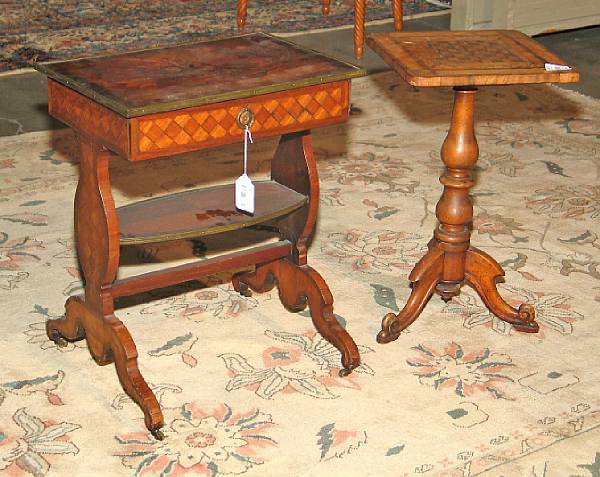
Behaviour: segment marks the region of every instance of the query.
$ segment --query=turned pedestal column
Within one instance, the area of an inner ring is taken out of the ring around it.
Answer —
[[[390,313],[385,316],[377,340],[381,343],[392,341],[418,317],[431,295],[436,291],[445,302],[459,294],[462,285],[467,282],[475,288],[486,305],[499,318],[512,324],[520,332],[538,332],[538,324],[534,321],[535,313],[533,306],[523,303],[517,310],[505,302],[498,292],[496,284],[499,278],[504,276],[504,272],[498,263],[483,251],[470,246],[470,228],[473,216],[473,207],[469,191],[474,184],[472,172],[478,158],[479,150],[474,129],[474,106],[477,89],[473,87],[454,87],[454,104],[450,129],[441,149],[441,158],[447,168],[439,180],[445,187],[436,207],[436,216],[439,223],[429,244],[429,251],[411,272],[409,279],[412,283],[412,292],[407,304],[398,315]]]
[[[436,216],[439,223],[428,246],[429,250],[408,276],[413,289],[406,305],[398,314],[390,313],[385,316],[377,339],[381,344],[395,340],[405,328],[415,321],[434,292],[446,301],[459,294],[463,284],[468,283],[475,289],[489,310],[499,318],[511,324],[517,331],[533,333],[539,330],[532,304],[522,304],[517,308],[512,307],[498,294],[497,283],[504,275],[503,269],[493,258],[470,244],[473,212],[470,190],[474,184],[472,172],[479,154],[474,125],[475,98],[478,86],[533,83],[568,82],[578,81],[579,74],[564,61],[524,34],[514,31],[468,31],[458,32],[379,33],[368,36],[367,43],[411,85],[427,87],[454,86],[454,103],[450,128],[441,150],[441,157],[446,167],[440,179],[444,189],[436,208]],[[549,65],[563,65],[563,70],[554,68]]]

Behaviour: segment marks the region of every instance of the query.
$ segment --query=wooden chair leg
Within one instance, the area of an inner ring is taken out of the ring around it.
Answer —
[[[237,22],[238,28],[239,30],[243,30],[245,26],[247,15],[247,6],[248,0],[238,0],[237,13]]]
[[[365,14],[366,0],[355,0],[355,14],[354,37],[354,43],[355,57],[358,59],[362,58],[364,49],[364,32]]]
[[[392,0],[392,8],[394,21],[394,25],[395,31],[401,31],[403,28],[403,19],[402,4],[402,0]]]
[[[330,12],[330,0],[323,0],[323,8],[322,6],[323,15],[328,15]]]

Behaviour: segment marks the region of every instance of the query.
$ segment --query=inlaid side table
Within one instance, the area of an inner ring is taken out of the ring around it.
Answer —
[[[579,74],[574,68],[527,36],[517,31],[463,31],[459,32],[375,33],[368,37],[367,44],[395,69],[398,74],[411,85],[426,87],[454,87],[454,103],[450,128],[441,150],[441,158],[447,168],[440,179],[445,189],[435,209],[439,223],[428,246],[429,250],[409,275],[412,291],[407,303],[399,314],[390,313],[385,316],[377,340],[383,344],[397,339],[402,330],[415,321],[434,291],[446,301],[459,294],[462,284],[467,282],[473,286],[491,312],[499,318],[509,323],[518,331],[534,333],[538,331],[533,305],[521,304],[518,309],[509,305],[498,292],[496,282],[505,275],[503,269],[492,257],[470,244],[473,207],[469,192],[474,183],[472,171],[478,159],[479,151],[474,128],[474,103],[477,86],[537,83],[563,83],[579,81]]]
[[[136,345],[126,327],[114,314],[114,299],[201,278],[212,273],[249,267],[250,271],[233,276],[233,285],[238,292],[267,291],[277,284],[281,300],[288,309],[298,312],[308,306],[316,329],[342,353],[340,375],[346,375],[361,363],[357,346],[334,316],[332,294],[322,277],[307,264],[307,248],[314,231],[319,199],[319,184],[309,129],[346,122],[349,112],[350,78],[363,75],[365,71],[261,33],[220,40],[90,59],[37,65],[49,78],[49,113],[76,130],[81,154],[79,180],[75,197],[75,231],[78,256],[85,281],[85,295],[68,298],[65,318],[47,321],[47,335],[59,344],[86,338],[91,357],[101,366],[114,362],[123,389],[142,408],[147,428],[159,439],[164,422],[160,406],[138,369]],[[233,185],[210,187],[142,201],[117,208],[112,196],[109,174],[110,151],[131,161],[141,161],[233,143],[242,143],[246,125],[255,137],[282,136],[271,163],[271,180],[257,182],[255,212],[251,216],[236,209]],[[121,246],[190,238],[235,231],[267,221],[276,221],[280,241],[124,279],[116,279]]]

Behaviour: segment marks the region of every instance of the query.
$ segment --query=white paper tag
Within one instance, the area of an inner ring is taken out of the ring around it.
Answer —
[[[545,70],[548,71],[568,71],[572,69],[570,66],[566,65],[562,65],[549,63],[545,63]]]
[[[250,214],[254,214],[255,208],[255,187],[248,175],[244,173],[235,182],[235,204],[236,208]]]

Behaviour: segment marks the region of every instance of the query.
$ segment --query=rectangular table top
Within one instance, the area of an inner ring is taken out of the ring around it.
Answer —
[[[263,33],[256,33],[220,40],[216,40],[71,61],[37,64],[36,68],[51,78],[103,105],[127,118],[236,99],[243,98],[305,86],[327,83],[365,75],[366,71],[354,66]]]
[[[470,31],[434,32],[408,32],[374,33],[368,36],[367,44],[398,72],[403,79],[415,86],[467,86],[536,83],[563,83],[579,81],[579,74],[574,67],[523,33],[511,30]],[[572,67],[566,71],[547,71],[544,63],[549,63]]]

